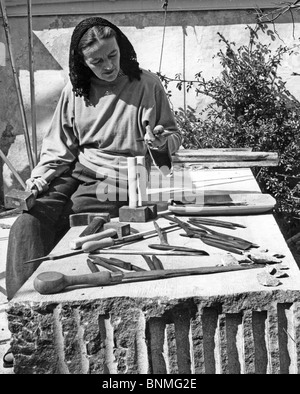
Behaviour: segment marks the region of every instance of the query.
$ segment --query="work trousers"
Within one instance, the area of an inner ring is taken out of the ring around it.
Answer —
[[[99,195],[99,185],[105,180],[100,178],[97,174],[81,165],[80,163],[76,163],[72,169],[50,183],[49,190],[38,198],[34,206],[30,211],[22,213],[15,221],[10,231],[7,254],[6,271],[6,281],[7,297],[10,301],[20,288],[34,272],[40,264],[23,264],[27,261],[48,255],[69,229],[69,216],[72,214],[88,212],[109,212],[112,218],[119,216],[119,208],[127,203],[127,201],[118,201],[118,193],[116,193],[116,201],[107,201]],[[122,200],[124,200],[124,192],[122,192]],[[102,186],[100,190],[104,190]]]

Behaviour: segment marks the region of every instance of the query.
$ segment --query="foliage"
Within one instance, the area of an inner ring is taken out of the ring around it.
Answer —
[[[266,24],[260,24],[253,28],[247,26],[249,33],[249,44],[236,49],[235,43],[227,41],[224,36],[219,33],[220,41],[225,46],[225,50],[220,50],[216,55],[219,59],[222,66],[222,71],[219,77],[206,81],[199,72],[193,81],[188,82],[188,89],[194,88],[197,95],[204,94],[211,98],[211,102],[199,115],[190,107],[185,111],[181,108],[176,114],[179,126],[184,136],[184,147],[189,149],[231,147],[239,148],[246,147],[251,148],[255,151],[273,151],[278,152],[280,158],[279,167],[262,168],[255,173],[263,192],[267,192],[273,195],[277,201],[277,212],[290,227],[300,216],[298,181],[300,181],[300,103],[288,90],[285,83],[279,75],[279,68],[285,54],[293,55],[296,48],[288,48],[281,45],[273,53],[269,44],[264,44],[260,42],[258,33],[265,33],[274,41],[276,37]],[[183,83],[177,75],[177,88],[182,89]],[[169,79],[161,75],[161,79],[168,85]]]

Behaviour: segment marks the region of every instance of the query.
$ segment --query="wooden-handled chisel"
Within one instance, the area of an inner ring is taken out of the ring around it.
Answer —
[[[71,249],[75,250],[80,248],[85,244],[90,242],[94,242],[107,239],[113,239],[111,238],[117,235],[117,230],[113,229],[108,229],[97,233],[93,234],[82,237],[82,236],[70,242],[70,249]]]
[[[83,243],[82,248],[82,249],[85,253],[89,253],[106,248],[114,246],[121,245],[135,241],[137,241],[149,235],[156,235],[156,230],[151,230],[141,233],[139,233],[126,236],[116,239],[109,238],[100,240],[93,240],[89,242]],[[163,231],[173,230],[178,228],[177,224],[166,227]]]
[[[25,264],[32,264],[37,263],[35,264],[41,263],[48,260],[57,260],[81,254],[86,253],[84,250],[80,249],[81,250],[68,251],[70,250],[60,253],[55,254],[51,254],[38,258],[23,263]],[[147,237],[152,237],[157,235],[156,230],[151,230],[127,236],[114,240],[113,239],[114,245],[118,244],[120,246],[130,242],[142,240]],[[147,252],[135,251],[116,250],[112,249],[102,250],[98,250],[96,249],[99,254],[115,254],[139,255],[143,254],[147,254]],[[161,230],[165,231],[173,231],[178,229],[178,224],[173,224],[173,225],[166,227]],[[179,254],[179,253],[173,253],[173,255],[184,255],[183,253]],[[108,244],[112,243],[111,239],[108,239]],[[160,252],[160,254],[166,255],[166,252]],[[148,252],[149,255],[154,253]],[[102,242],[106,241],[104,238]],[[80,240],[82,241],[82,237]],[[96,246],[98,247],[98,243]]]

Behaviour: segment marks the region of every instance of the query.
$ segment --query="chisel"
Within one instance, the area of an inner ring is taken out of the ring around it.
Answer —
[[[145,270],[128,262],[123,261],[119,259],[113,258],[109,258],[109,259],[102,257],[98,257],[93,259],[93,263],[97,265],[99,261],[102,261],[106,263],[125,270],[132,271],[145,271]],[[90,261],[92,260],[87,260]]]
[[[204,267],[180,269],[162,270],[139,272],[121,273],[104,271],[96,273],[81,275],[74,275],[68,276],[58,272],[47,272],[39,274],[34,281],[34,286],[35,290],[44,295],[58,293],[70,286],[105,286],[131,282],[156,280],[195,275],[204,275],[229,272],[262,268],[266,265],[252,265],[250,266],[226,266]]]
[[[199,256],[198,254],[189,252],[155,251],[130,250],[123,249],[121,250],[108,249],[102,250],[97,250],[92,253],[89,257],[96,257],[99,255],[117,255],[121,256],[126,255],[132,256],[137,255],[137,256],[144,255],[152,256],[156,255],[163,256]],[[26,262],[23,264],[27,264],[40,263],[49,260],[53,261],[85,253],[84,251],[80,250],[78,251],[68,252],[64,254],[54,255],[50,255],[32,260]]]
[[[126,243],[130,243],[136,241],[137,241],[147,236],[152,235],[157,235],[156,230],[151,230],[141,233],[139,233],[126,236],[116,239],[111,238],[107,238],[102,240],[94,240],[89,242],[83,243],[82,248],[83,252],[89,253],[94,252],[94,251],[115,246],[122,245]],[[166,231],[175,229],[179,228],[177,224],[169,226],[162,230]]]
[[[66,251],[61,253],[55,254],[50,254],[47,256],[42,257],[25,262],[24,264],[28,264],[41,263],[48,260],[57,260],[78,255],[81,254],[88,253],[81,249],[76,251]],[[141,240],[149,236],[153,237],[157,235],[156,230],[151,230],[127,236],[114,240],[114,245],[116,244],[121,245],[129,242]],[[136,251],[107,249],[108,250],[100,250],[101,254],[117,254],[121,255],[123,254],[132,255],[136,255],[147,254],[147,252]],[[178,229],[178,225],[175,224],[162,229],[164,231],[174,230]],[[186,254],[181,253],[171,253],[174,255],[179,255],[181,256]],[[156,253],[157,254],[166,255],[169,253],[164,252]],[[153,255],[153,252],[148,252],[148,254]],[[107,243],[111,243],[110,239]]]

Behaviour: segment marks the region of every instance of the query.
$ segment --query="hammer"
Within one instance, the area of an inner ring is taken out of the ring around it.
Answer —
[[[161,270],[125,273],[110,272],[106,271],[82,275],[73,275],[69,276],[56,272],[47,272],[39,274],[34,281],[34,286],[35,290],[44,295],[58,293],[70,286],[74,286],[78,285],[83,286],[105,286],[119,284],[126,280],[126,282],[137,281],[144,281],[164,279],[185,276],[198,275],[202,275],[220,273],[253,269],[265,267],[264,265],[254,264],[256,265],[244,266],[225,266],[205,267],[181,269]]]
[[[29,191],[24,191],[13,189],[5,195],[5,207],[15,209],[21,211],[28,211],[34,206],[36,199],[38,195],[38,191],[36,188]],[[45,181],[50,182],[55,178],[57,171],[53,169],[49,170],[42,176]]]

